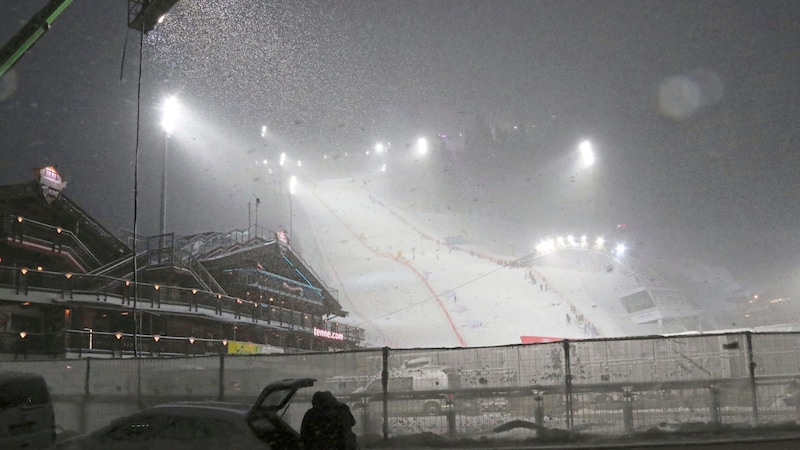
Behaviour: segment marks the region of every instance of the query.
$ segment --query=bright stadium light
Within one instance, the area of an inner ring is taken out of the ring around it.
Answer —
[[[427,154],[429,147],[427,139],[423,137],[420,137],[417,141],[416,148],[417,146],[417,151],[422,155],[423,155]]]
[[[165,133],[165,141],[163,157],[162,172],[161,206],[160,227],[160,234],[163,235],[166,233],[167,207],[167,170],[169,145],[169,139],[175,127],[180,110],[179,104],[175,96],[170,96],[165,101],[162,108],[161,126]]]
[[[605,247],[605,241],[603,237],[597,237],[595,241],[595,246],[596,250],[603,250]]]
[[[626,256],[628,249],[625,243],[619,243],[611,248],[606,248],[607,242],[603,237],[598,235],[591,243],[587,235],[583,234],[578,237],[573,234],[563,234],[555,237],[542,239],[534,248],[534,253],[540,256],[553,252],[570,249],[580,249],[606,253],[619,258]]]
[[[546,254],[551,252],[555,250],[556,242],[552,239],[547,239],[542,241],[536,246],[536,250],[538,254]]]
[[[162,129],[169,135],[171,135],[175,127],[180,108],[176,97],[172,96],[165,100],[162,111],[162,122],[161,120]]]
[[[585,140],[580,143],[579,148],[581,159],[585,167],[589,167],[593,165],[595,161],[595,157],[592,144],[588,141]]]

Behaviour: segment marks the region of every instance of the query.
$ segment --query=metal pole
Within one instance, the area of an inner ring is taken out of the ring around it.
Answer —
[[[225,401],[225,354],[221,352],[219,356],[219,373],[218,396],[217,400],[221,402]]]
[[[293,221],[292,200],[292,195],[290,191],[288,195],[289,197],[289,234],[291,240],[293,237]]]
[[[564,377],[565,385],[565,400],[566,410],[567,428],[571,433],[573,430],[573,420],[572,387],[571,362],[570,347],[570,341],[565,339],[563,342],[564,356],[564,363],[565,373]]]
[[[278,194],[279,202],[278,209],[279,207],[279,217],[283,217],[283,203],[281,199],[283,194],[284,175],[283,174],[283,165],[279,163],[279,179],[280,177],[279,184],[279,190]]]
[[[752,415],[753,425],[758,425],[759,421],[758,400],[758,393],[756,379],[756,369],[757,365],[755,361],[752,337],[752,332],[746,332],[747,355],[750,383],[752,410]]]
[[[168,148],[169,134],[165,132],[165,141],[162,170],[162,181],[161,204],[160,233],[162,236],[166,233],[166,201],[167,179]],[[163,237],[162,238],[162,248],[163,246]]]
[[[382,432],[384,441],[388,440],[389,429],[388,428],[388,391],[389,371],[388,367],[389,347],[383,347],[382,352],[382,369],[381,373],[382,395],[383,416],[382,419]]]

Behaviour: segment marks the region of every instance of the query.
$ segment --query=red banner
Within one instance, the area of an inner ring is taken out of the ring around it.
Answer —
[[[565,340],[561,337],[555,337],[533,336],[520,336],[522,344],[546,343],[551,342],[557,342]]]

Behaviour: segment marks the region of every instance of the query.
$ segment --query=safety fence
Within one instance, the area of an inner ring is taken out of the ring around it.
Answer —
[[[800,333],[737,333],[584,340],[494,347],[433,349],[362,349],[353,351],[237,356],[225,354],[213,356],[168,358],[85,359],[3,362],[3,369],[41,373],[46,377],[56,404],[57,423],[64,429],[85,432],[147,406],[170,401],[218,400],[252,404],[265,385],[281,378],[316,377],[316,386],[300,393],[284,418],[297,429],[314,390],[328,390],[350,406],[357,420],[356,431],[360,437],[379,439],[429,432],[454,438],[505,437],[549,430],[610,437],[655,430],[667,432],[700,425],[712,430],[725,426],[755,426],[793,422],[798,418],[800,367]]]

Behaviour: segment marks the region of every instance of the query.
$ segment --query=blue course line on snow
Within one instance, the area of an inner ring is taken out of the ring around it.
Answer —
[[[312,285],[312,284],[299,270],[299,269],[295,267],[291,261],[284,255],[283,256],[283,257],[298,274],[300,276],[305,280],[307,284]]]

